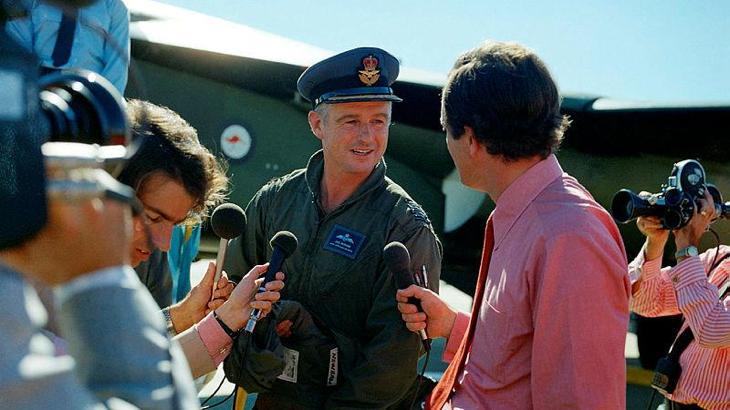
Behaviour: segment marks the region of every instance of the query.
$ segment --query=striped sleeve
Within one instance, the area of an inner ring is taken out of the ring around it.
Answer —
[[[680,313],[675,292],[673,287],[667,276],[670,268],[661,269],[661,257],[651,260],[645,262],[643,252],[631,263],[630,268],[640,269],[639,273],[634,275],[640,282],[639,288],[633,295],[631,302],[631,310],[643,316],[652,317],[671,315]]]
[[[680,310],[684,315],[690,326],[700,347],[709,349],[726,348],[730,347],[730,310],[728,297],[723,301],[719,300],[718,288],[707,280],[704,268],[699,258],[689,258],[676,266],[671,272],[671,282],[676,290],[678,305]],[[720,284],[727,280],[727,270],[723,264],[713,274],[713,279]]]

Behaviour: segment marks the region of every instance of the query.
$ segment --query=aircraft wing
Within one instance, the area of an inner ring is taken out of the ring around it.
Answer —
[[[280,99],[300,101],[295,81],[308,66],[335,53],[314,46],[203,14],[147,0],[125,0],[132,16],[131,33],[134,58],[184,70],[197,75]],[[571,117],[572,123],[564,144],[584,152],[605,155],[629,155],[648,152],[680,158],[686,155],[688,145],[707,159],[727,159],[730,149],[723,139],[728,134],[721,125],[730,115],[730,104],[684,105],[666,105],[617,101],[605,98],[565,93],[563,112]],[[405,100],[393,114],[396,122],[440,131],[440,91],[446,76],[403,67],[401,76],[392,88]]]
[[[725,123],[730,116],[730,103],[722,104],[661,104],[628,102],[596,97],[566,95],[563,104],[563,111],[571,117],[573,122],[566,136],[567,144],[584,152],[606,155],[638,155],[644,153],[673,157],[678,159],[687,157],[688,152],[706,159],[726,161],[730,153],[730,146],[727,139],[728,133]]]
[[[278,98],[289,99],[300,99],[296,89],[296,80],[307,67],[336,53],[270,33],[203,14],[148,0],[124,0],[131,13],[130,35],[133,43],[132,51],[135,58],[166,66],[178,68],[184,67],[187,72]],[[406,113],[395,120],[412,124],[411,118],[423,118],[423,111],[437,113],[429,116],[429,126],[438,128],[439,92],[446,76],[403,67],[399,81],[394,86],[396,93],[407,95],[406,101],[423,101],[427,107],[407,107]],[[419,120],[412,125],[421,125]]]

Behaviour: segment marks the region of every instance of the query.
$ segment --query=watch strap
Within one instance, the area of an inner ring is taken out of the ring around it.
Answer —
[[[218,323],[224,331],[232,340],[236,338],[238,335],[240,330],[238,331],[234,331],[227,326],[217,315],[216,311],[213,311],[213,314]]]
[[[688,247],[678,250],[675,254],[675,259],[678,259],[684,257],[698,256],[698,251],[696,247],[694,246],[688,246]]]
[[[169,337],[174,337],[177,333],[171,318],[170,311],[170,307],[165,307],[167,308],[162,309],[162,311],[166,324],[166,331]]]

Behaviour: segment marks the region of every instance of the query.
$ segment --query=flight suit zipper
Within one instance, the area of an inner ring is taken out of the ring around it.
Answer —
[[[309,236],[309,241],[305,256],[306,260],[306,280],[303,281],[307,289],[306,290],[305,295],[312,295],[313,290],[312,287],[314,281],[310,279],[315,276],[313,270],[316,251],[318,244],[319,233],[322,223],[323,218],[325,215],[320,205],[316,194],[312,191],[311,196],[311,202],[317,211],[317,215],[315,223],[310,235]]]
[[[316,255],[321,245],[319,240],[321,227],[334,217],[343,212],[348,207],[358,201],[346,201],[330,213],[325,213],[322,209],[317,198],[316,194],[312,193],[312,202],[317,210],[317,220],[311,235],[306,255],[307,277],[306,283],[308,288],[306,294],[311,295],[318,295],[317,289],[312,289],[316,285],[314,280],[308,280],[313,278],[315,274],[313,271],[315,268],[314,264],[316,259]]]

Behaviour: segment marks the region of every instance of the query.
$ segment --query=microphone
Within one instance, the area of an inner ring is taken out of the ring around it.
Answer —
[[[216,236],[220,238],[219,248],[216,260],[216,268],[211,297],[212,298],[222,271],[229,240],[240,236],[243,232],[247,223],[247,219],[244,211],[237,204],[227,203],[219,206],[215,209],[211,217],[211,226]]]
[[[410,270],[410,256],[406,247],[400,242],[394,241],[386,245],[383,252],[385,262],[388,268],[393,274],[395,279],[396,285],[398,289],[406,289],[411,285],[416,284],[413,275]],[[423,329],[418,331],[425,350],[430,352],[431,346],[426,331]],[[414,297],[409,297],[408,303],[416,305],[419,312],[422,312],[420,300]]]
[[[297,249],[298,241],[295,235],[288,231],[278,231],[270,241],[269,244],[273,251],[270,259],[268,268],[263,282],[257,292],[266,292],[265,285],[274,280],[276,273],[280,270],[284,260],[288,257]],[[253,309],[245,329],[247,332],[252,333],[258,321],[261,317],[262,311],[258,309]]]

